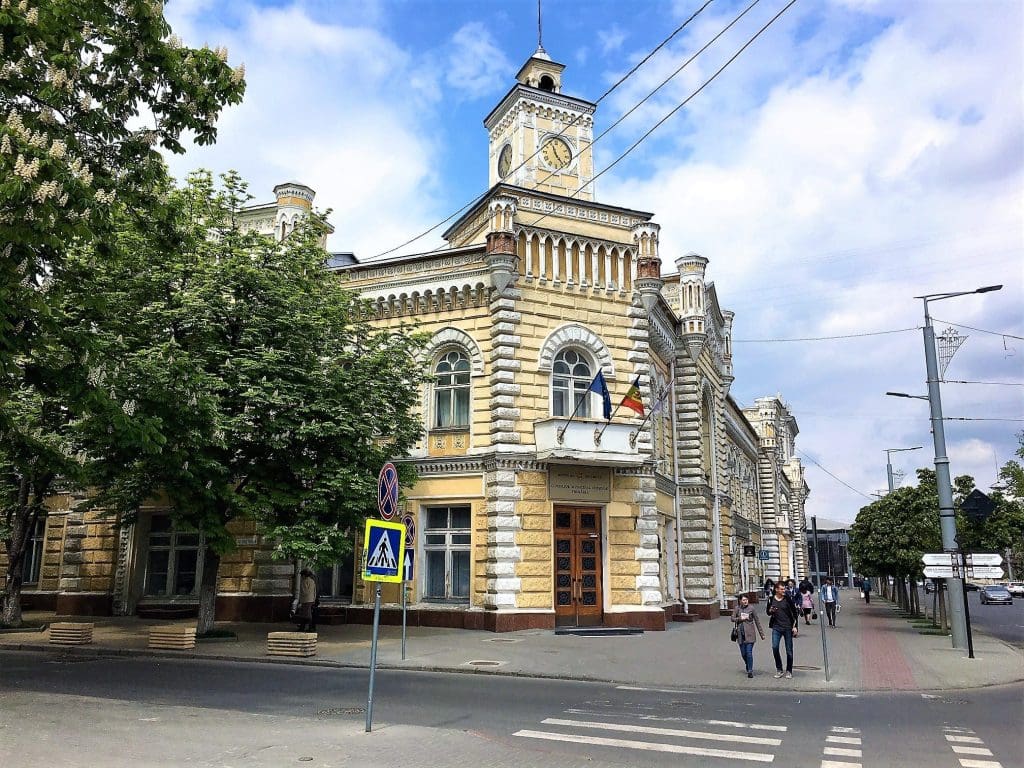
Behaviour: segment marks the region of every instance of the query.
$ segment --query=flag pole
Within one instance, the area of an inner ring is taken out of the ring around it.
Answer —
[[[557,441],[560,446],[563,442],[565,432],[579,410],[585,400],[593,390],[594,383],[600,378],[603,383],[603,371],[599,368],[597,373],[592,380],[590,384],[577,403],[572,414],[565,424],[560,428],[556,434]],[[606,391],[608,386],[605,383],[604,387]]]
[[[664,399],[671,390],[673,382],[671,379],[665,389],[646,414],[640,424],[630,434],[629,440],[631,448],[634,447],[640,431],[647,422],[659,407]]]

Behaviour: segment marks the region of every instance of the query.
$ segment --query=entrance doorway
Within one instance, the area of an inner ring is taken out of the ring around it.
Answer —
[[[592,626],[601,624],[603,616],[600,509],[595,507],[578,507],[554,506],[555,614],[557,626]]]

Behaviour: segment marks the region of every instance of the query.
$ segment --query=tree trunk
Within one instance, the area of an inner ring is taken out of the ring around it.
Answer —
[[[200,590],[199,610],[197,625],[197,634],[201,635],[212,631],[214,627],[218,576],[220,560],[220,555],[207,546],[205,551]]]
[[[8,564],[5,576],[3,593],[0,597],[0,626],[11,627],[20,627],[22,623],[21,594],[24,575],[24,554],[29,532],[34,527],[38,512],[28,505],[27,484],[23,484],[24,494],[20,494],[19,503],[12,516],[10,536],[4,541]]]

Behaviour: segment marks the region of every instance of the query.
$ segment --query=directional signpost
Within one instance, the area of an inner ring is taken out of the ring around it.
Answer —
[[[402,566],[405,554],[405,526],[399,523],[367,519],[364,538],[362,576],[363,580],[376,582],[372,640],[371,645],[370,675],[366,713],[365,731],[370,733],[372,725],[372,708],[381,596],[380,582],[402,583]],[[395,468],[389,463],[381,472],[380,485],[382,498],[391,494],[390,488],[384,494],[385,480],[385,473],[389,467]],[[394,511],[397,511],[397,475],[393,490],[395,501]],[[384,512],[383,502],[380,510]]]
[[[980,553],[966,553],[960,552],[927,553],[922,556],[924,577],[939,579],[952,579],[959,578],[965,581],[969,578],[986,579],[1000,579],[1005,576],[1001,566],[1003,559],[1000,554]],[[963,592],[963,599],[969,659],[974,657],[967,592],[965,582]]]

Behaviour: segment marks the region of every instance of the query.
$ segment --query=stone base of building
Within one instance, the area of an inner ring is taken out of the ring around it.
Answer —
[[[55,612],[57,603],[58,592],[46,592],[22,591],[21,596],[21,606],[23,611],[40,611]]]
[[[406,626],[434,627],[501,632],[541,629],[554,629],[556,625],[554,614],[549,612],[515,612],[437,609],[418,607],[407,609]],[[667,610],[658,610],[605,613],[601,626],[608,627],[630,627],[653,631],[666,630]],[[373,624],[373,608],[364,606],[321,606],[318,622],[325,625],[342,624]],[[384,625],[400,625],[402,621],[402,610],[393,606],[381,607],[380,623]]]
[[[700,603],[693,601],[689,601],[689,613],[698,616],[702,619],[708,620],[720,617],[720,608],[717,601],[705,603]]]
[[[113,599],[110,593],[93,594],[71,593],[58,593],[56,597],[53,609],[57,615],[64,616],[82,615],[93,616],[113,616]]]

